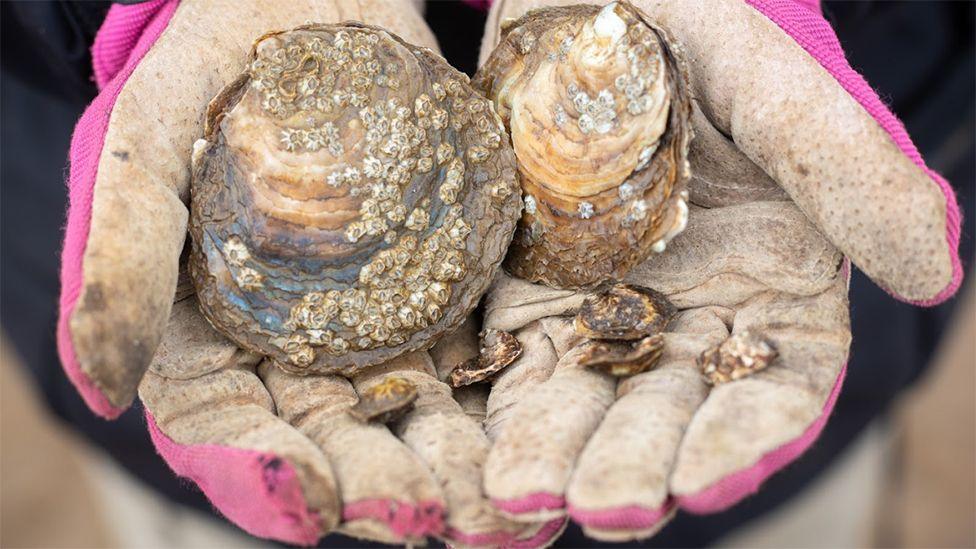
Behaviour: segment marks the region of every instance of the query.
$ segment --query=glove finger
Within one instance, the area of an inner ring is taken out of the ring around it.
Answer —
[[[343,505],[341,531],[353,536],[391,543],[420,543],[426,535],[441,531],[445,502],[440,490],[424,463],[382,424],[360,422],[347,412],[359,399],[349,380],[338,376],[322,375],[299,376],[285,372],[267,361],[260,367],[260,373],[277,406],[279,416],[314,442],[324,452],[335,473]]]
[[[830,289],[817,296],[800,297],[771,293],[757,297],[740,308],[735,317],[733,333],[749,330],[766,338],[778,349],[779,355],[770,366],[750,376],[715,387],[695,415],[687,429],[670,482],[670,489],[681,507],[693,512],[714,512],[728,507],[757,490],[761,482],[801,454],[815,440],[826,422],[842,383],[850,341],[846,273],[839,273]]]
[[[748,157],[779,183],[826,236],[876,282],[903,299],[914,301],[943,300],[953,293],[961,276],[957,254],[959,213],[951,188],[924,163],[904,129],[864,80],[849,67],[829,25],[815,12],[787,7],[788,2],[741,2],[733,0],[704,4],[672,0],[639,0],[636,4],[667,28],[685,46],[692,65],[692,87],[706,117]]]
[[[615,380],[607,375],[579,366],[582,346],[576,346],[564,354],[557,363],[551,377],[524,394],[495,440],[485,467],[485,488],[494,505],[517,520],[534,521],[563,516],[565,503],[564,493],[577,457],[614,399]],[[564,320],[558,329],[572,332],[572,323]]]
[[[568,513],[589,536],[599,540],[619,542],[649,537],[658,531],[674,513],[675,507],[668,497],[668,480],[686,427],[708,392],[696,362],[701,352],[725,339],[729,333],[720,315],[731,318],[731,311],[717,308],[687,310],[676,316],[665,336],[664,353],[654,369],[621,381],[617,390],[618,396],[581,454],[567,490]]]
[[[540,322],[534,322],[514,334],[522,346],[522,353],[518,359],[494,377],[486,403],[486,416],[484,422],[484,428],[490,440],[495,440],[512,418],[516,406],[527,394],[531,394],[537,386],[544,382],[551,376],[558,359],[553,344],[543,329]]]
[[[140,387],[140,395],[146,407],[146,417],[151,437],[157,450],[177,475],[192,480],[223,515],[252,535],[300,545],[311,545],[336,525],[339,517],[338,490],[328,460],[312,442],[275,416],[271,397],[253,370],[254,366],[243,365],[218,370],[192,379],[170,379],[152,372],[147,373]]]
[[[482,469],[490,445],[481,426],[466,415],[460,405],[451,398],[450,387],[432,375],[437,369],[427,352],[415,352],[397,358],[381,367],[367,370],[354,377],[354,385],[360,393],[392,376],[405,378],[417,387],[418,397],[412,410],[401,420],[392,426],[396,435],[426,463],[441,486],[448,509],[444,538],[450,543],[468,547],[505,545],[513,542],[529,530],[538,530],[537,525],[523,525],[507,520],[491,506],[482,489]]]
[[[902,126],[863,79],[851,69],[829,24],[812,10],[797,9],[793,2],[725,0],[705,3],[678,0],[634,0],[636,5],[671,33],[685,49],[695,97],[708,121],[751,160],[782,186],[826,236],[875,281],[901,299],[928,306],[949,298],[961,283],[962,271],[958,256],[960,213],[951,187],[940,176],[927,167]],[[572,4],[573,0],[507,0],[494,3],[482,47],[481,62],[498,42],[501,22],[542,5]]]
[[[201,121],[209,100],[241,70],[251,42],[268,30],[294,27],[310,20],[324,22],[353,19],[386,25],[413,42],[437,48],[432,36],[409,1],[376,0],[347,5],[342,2],[294,2],[283,5],[269,0],[216,0],[204,2],[159,2],[138,6],[116,6],[99,36],[107,51],[132,34],[135,15],[144,29],[122,68],[112,67],[113,76],[77,123],[71,144],[69,183],[70,203],[62,260],[58,348],[65,371],[91,408],[103,417],[116,417],[130,404],[165,327],[176,286],[179,257],[186,234],[190,157],[193,143],[202,131]]]

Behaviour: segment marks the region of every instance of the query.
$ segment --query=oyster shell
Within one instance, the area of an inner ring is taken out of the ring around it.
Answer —
[[[427,48],[414,47],[382,29],[355,23],[311,25],[265,35],[255,42],[246,71],[212,101],[206,117],[205,138],[194,146],[190,231],[192,244],[189,266],[203,313],[216,328],[245,348],[272,357],[282,368],[299,373],[350,373],[430,345],[437,336],[458,326],[487,288],[510,242],[520,207],[514,156],[494,107],[470,87],[468,79]]]
[[[665,342],[663,334],[658,333],[633,342],[625,341],[605,341],[601,340],[589,342],[579,360],[582,366],[599,370],[616,377],[632,376],[649,370],[655,366],[663,353]]]
[[[508,332],[494,329],[489,329],[482,333],[479,355],[461,363],[452,371],[449,380],[452,387],[457,388],[486,380],[490,378],[511,364],[522,355],[522,345],[515,336]]]
[[[778,351],[773,344],[760,334],[747,329],[732,335],[719,345],[704,351],[700,356],[698,361],[705,381],[710,385],[717,385],[742,378],[764,369],[769,366],[778,355]]]
[[[582,5],[535,10],[503,28],[501,41],[473,82],[490,98],[509,129],[518,162],[525,207],[505,266],[514,276],[563,288],[589,288],[609,279],[619,279],[652,251],[663,251],[668,241],[685,228],[687,217],[688,144],[692,137],[690,92],[685,68],[670,37],[627,2],[614,2],[603,8]]]
[[[585,299],[574,319],[574,328],[577,334],[590,339],[613,340],[634,340],[658,334],[666,329],[677,309],[665,295],[652,289],[636,285],[615,283]]]
[[[349,409],[349,414],[360,421],[364,422],[391,423],[399,419],[412,409],[419,394],[415,385],[403,377],[390,376],[365,391],[361,396],[359,401]]]

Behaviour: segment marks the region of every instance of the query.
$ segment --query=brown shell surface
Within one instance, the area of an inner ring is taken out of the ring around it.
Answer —
[[[415,385],[403,378],[395,376],[390,376],[379,383],[364,391],[356,405],[350,408],[349,414],[361,421],[365,422],[390,423],[400,418],[412,409],[419,394]]]
[[[580,359],[580,364],[585,367],[596,369],[616,377],[632,376],[649,370],[656,365],[663,352],[665,342],[663,334],[656,334],[635,342],[595,341],[588,343]]]
[[[504,267],[517,277],[559,288],[591,288],[606,280],[618,280],[651,253],[664,251],[669,240],[684,229],[687,219],[688,146],[692,137],[690,93],[686,68],[672,39],[628,2],[615,2],[603,7],[581,5],[534,10],[503,28],[500,43],[472,82],[491,99],[510,133],[516,155],[525,207]]]
[[[426,348],[460,324],[486,290],[510,243],[520,208],[515,159],[502,123],[490,103],[473,90],[466,78],[429,49],[412,46],[383,29],[355,23],[311,25],[265,35],[256,42],[245,71],[212,101],[207,113],[205,137],[194,146],[190,230],[192,240],[189,267],[203,313],[215,327],[244,348],[272,357],[282,368],[297,373],[351,373],[410,351]]]
[[[751,330],[744,330],[732,335],[719,345],[703,352],[699,358],[699,362],[705,381],[711,385],[717,385],[742,378],[764,369],[769,366],[778,355],[777,349],[762,335]]]
[[[487,380],[508,366],[522,355],[522,345],[515,336],[508,332],[492,329],[488,329],[483,333],[479,356],[463,362],[452,371],[449,380],[452,387],[456,388]]]
[[[615,283],[585,299],[574,319],[574,328],[578,335],[592,339],[617,340],[634,340],[657,334],[665,330],[676,312],[676,308],[665,295],[652,289],[636,285]]]

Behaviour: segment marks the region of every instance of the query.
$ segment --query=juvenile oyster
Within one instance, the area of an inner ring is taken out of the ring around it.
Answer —
[[[635,285],[615,283],[585,299],[574,319],[574,327],[577,334],[591,339],[612,340],[634,340],[658,334],[666,329],[677,310],[666,296],[652,289]]]
[[[652,251],[663,252],[668,241],[685,228],[687,217],[688,144],[692,136],[690,94],[686,71],[670,38],[627,2],[614,2],[603,8],[582,5],[535,10],[503,28],[501,41],[473,81],[492,101],[509,130],[518,161],[525,206],[505,267],[518,277],[556,287],[588,288],[610,279],[619,279]]]
[[[716,385],[740,379],[766,368],[778,355],[777,349],[762,335],[751,330],[744,330],[732,335],[719,345],[705,351],[700,356],[698,361],[705,380],[709,385]]]
[[[415,47],[379,28],[353,23],[337,25],[311,25],[263,36],[255,43],[246,71],[212,101],[206,117],[205,137],[194,148],[190,231],[192,238],[190,270],[203,312],[215,327],[244,348],[270,356],[283,368],[298,373],[351,372],[433,344],[435,337],[458,326],[484,293],[510,242],[520,207],[514,156],[492,104],[473,91],[465,77],[428,49]]]
[[[481,334],[481,344],[479,355],[461,363],[452,371],[449,380],[452,387],[457,388],[487,380],[508,366],[521,356],[522,350],[521,344],[515,336],[508,332],[493,329],[489,329]]]
[[[349,414],[360,421],[364,422],[391,423],[399,419],[412,409],[419,395],[416,386],[407,380],[400,377],[390,376],[370,388],[362,394],[360,399],[354,406],[349,409]]]
[[[616,377],[632,376],[651,369],[656,365],[663,352],[665,343],[663,334],[658,333],[634,342],[626,341],[609,341],[599,340],[589,342],[580,359],[580,364],[585,367],[596,369]]]

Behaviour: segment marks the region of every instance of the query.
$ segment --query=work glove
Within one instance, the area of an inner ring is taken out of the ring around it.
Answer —
[[[149,431],[158,451],[178,475],[191,479],[229,520],[256,536],[307,546],[334,529],[350,535],[388,542],[420,542],[427,536],[440,536],[460,545],[539,545],[557,533],[564,520],[545,525],[513,523],[502,518],[484,498],[479,479],[489,444],[478,422],[456,402],[437,372],[446,368],[425,351],[408,354],[349,378],[327,375],[292,376],[224,338],[202,317],[187,278],[179,276],[187,228],[191,150],[202,133],[207,105],[213,96],[241,73],[253,41],[268,31],[292,28],[307,22],[328,23],[357,20],[388,29],[411,43],[438,49],[415,4],[405,0],[319,1],[156,1],[111,8],[93,47],[95,77],[101,92],[79,121],[70,147],[70,205],[62,262],[58,347],[66,372],[90,407],[102,417],[114,418],[130,405],[138,388],[145,406]],[[347,413],[362,393],[394,376],[413,382],[419,394],[411,412],[390,427],[359,421]]]
[[[835,35],[813,2],[717,0],[707,2],[637,0],[634,4],[678,42],[690,71],[695,137],[690,146],[690,210],[686,230],[630,272],[624,281],[659,290],[678,310],[665,332],[663,353],[654,369],[621,380],[581,365],[592,358],[588,345],[574,330],[573,318],[590,292],[556,289],[501,275],[486,300],[484,327],[513,332],[522,345],[522,356],[493,380],[484,424],[493,443],[485,468],[485,489],[497,507],[515,520],[538,521],[568,515],[594,538],[617,541],[651,536],[679,509],[694,513],[718,513],[758,490],[763,481],[801,455],[818,438],[841,389],[851,340],[847,294],[850,260],[897,299],[924,306],[942,303],[958,289],[962,273],[957,252],[961,216],[951,189],[944,179],[927,167],[902,126],[862,78],[848,66]],[[778,355],[767,368],[740,379],[725,369],[710,370],[707,383],[700,357],[733,336],[761,336]],[[496,0],[491,9],[481,57],[483,63],[498,43],[501,23],[552,2]]]

